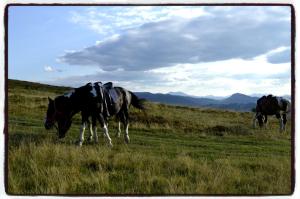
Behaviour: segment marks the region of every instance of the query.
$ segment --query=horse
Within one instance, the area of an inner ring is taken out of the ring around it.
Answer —
[[[131,104],[136,108],[141,110],[145,110],[143,103],[143,99],[139,99],[135,94],[121,87],[113,87],[111,82],[104,84],[104,85],[100,82],[93,83],[89,83],[83,86],[70,91],[70,92],[64,94],[56,97],[54,100],[48,97],[49,102],[44,125],[46,129],[50,129],[54,127],[57,129],[59,138],[64,138],[72,123],[72,119],[75,114],[81,112],[81,124],[79,140],[77,142],[78,146],[82,146],[84,139],[84,134],[86,126],[89,125],[90,132],[89,141],[94,137],[94,140],[97,144],[98,140],[96,122],[98,121],[103,129],[103,132],[108,141],[109,146],[113,146],[109,135],[107,126],[109,117],[116,116],[118,120],[119,124],[117,135],[119,138],[121,131],[121,126],[120,122],[122,122],[125,130],[124,138],[126,143],[129,143],[130,138],[128,133],[129,121],[129,116],[128,111]],[[93,119],[91,124],[89,118]],[[55,126],[57,122],[58,126]]]
[[[254,129],[256,126],[256,122],[258,119],[259,126],[262,127],[267,125],[268,120],[267,116],[275,115],[278,120],[279,118],[280,132],[285,131],[286,127],[287,119],[287,114],[290,112],[291,106],[290,102],[288,100],[281,97],[277,97],[272,95],[267,95],[269,96],[263,96],[257,100],[256,111],[256,112],[253,119],[253,125]]]

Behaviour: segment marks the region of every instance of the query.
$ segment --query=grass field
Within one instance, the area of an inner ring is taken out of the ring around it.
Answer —
[[[132,107],[130,111],[131,121],[129,131],[131,143],[126,145],[122,135],[120,138],[114,137],[117,131],[116,124],[113,118],[108,125],[114,148],[109,148],[99,128],[100,142],[96,144],[87,142],[80,148],[74,144],[79,135],[80,121],[79,115],[75,117],[71,128],[64,140],[58,140],[54,130],[45,131],[43,124],[48,102],[47,97],[53,97],[67,91],[69,88],[61,88],[8,80],[8,176],[7,193],[12,194],[136,194],[152,194],[156,195],[177,194],[291,194],[292,190],[291,179],[291,124],[288,120],[287,132],[280,134],[278,130],[278,123],[276,118],[271,118],[267,129],[252,129],[251,122],[253,114],[249,113],[199,108],[192,108],[159,104],[147,103],[147,110],[146,114]]]

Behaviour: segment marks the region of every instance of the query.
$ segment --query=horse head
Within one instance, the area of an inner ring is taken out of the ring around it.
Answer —
[[[45,128],[48,130],[54,127],[52,126],[55,126],[55,113],[54,100],[52,100],[49,96],[48,99],[48,107],[47,109],[46,116],[44,124]]]
[[[48,98],[49,102],[44,125],[46,129],[50,129],[54,126],[57,128],[59,138],[64,138],[72,123],[72,111],[71,107],[70,100],[68,97],[62,96],[58,96],[53,100],[50,98]],[[54,125],[56,124],[54,123],[58,123],[58,127]]]

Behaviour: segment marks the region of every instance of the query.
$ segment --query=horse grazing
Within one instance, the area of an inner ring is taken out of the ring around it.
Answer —
[[[256,126],[256,122],[258,119],[259,126],[262,127],[267,124],[268,119],[267,118],[268,115],[276,115],[276,116],[279,120],[280,128],[280,132],[285,131],[286,124],[287,120],[287,114],[288,112],[289,114],[291,105],[289,101],[281,97],[277,97],[272,95],[267,95],[269,96],[264,96],[258,99],[257,102],[256,109],[256,113],[253,119],[253,123],[254,129]]]
[[[121,87],[113,87],[111,82],[103,85],[100,81],[95,83],[89,83],[81,87],[75,89],[70,92],[63,95],[57,96],[54,100],[48,97],[49,102],[44,125],[47,130],[54,126],[58,129],[58,138],[64,138],[72,123],[72,119],[75,114],[81,112],[81,126],[79,139],[77,143],[80,147],[84,140],[84,133],[86,126],[89,126],[90,132],[89,141],[94,138],[94,142],[98,142],[96,122],[98,121],[103,129],[104,134],[108,140],[109,145],[112,146],[111,139],[108,132],[107,124],[108,118],[115,115],[119,122],[119,128],[117,134],[119,137],[121,132],[120,121],[123,123],[125,131],[124,139],[126,143],[129,143],[128,127],[129,125],[129,116],[128,112],[131,104],[138,109],[145,110],[141,99],[131,92]],[[91,124],[89,118],[93,119]],[[55,125],[57,122],[58,126]]]

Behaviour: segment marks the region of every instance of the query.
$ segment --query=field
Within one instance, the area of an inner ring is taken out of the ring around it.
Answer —
[[[45,130],[43,124],[48,102],[47,97],[53,97],[63,93],[69,89],[9,80],[8,85],[8,171],[7,175],[8,181],[6,189],[8,194],[94,194],[129,195],[133,194],[148,195],[198,194],[202,195],[219,194],[241,195],[258,194],[292,194],[291,129],[291,124],[288,120],[287,132],[280,134],[278,128],[278,121],[272,117],[267,129],[253,129],[251,124],[253,113],[227,111],[214,109],[194,108],[148,103],[146,114],[132,107],[130,111],[131,120],[129,134],[131,140],[130,144],[125,144],[122,133],[120,138],[115,137],[118,128],[113,118],[108,125],[114,148],[109,148],[99,128],[98,133],[101,141],[97,144],[87,142],[80,148],[74,144],[79,135],[80,121],[79,115],[74,118],[72,127],[64,139],[58,140],[54,130]]]

